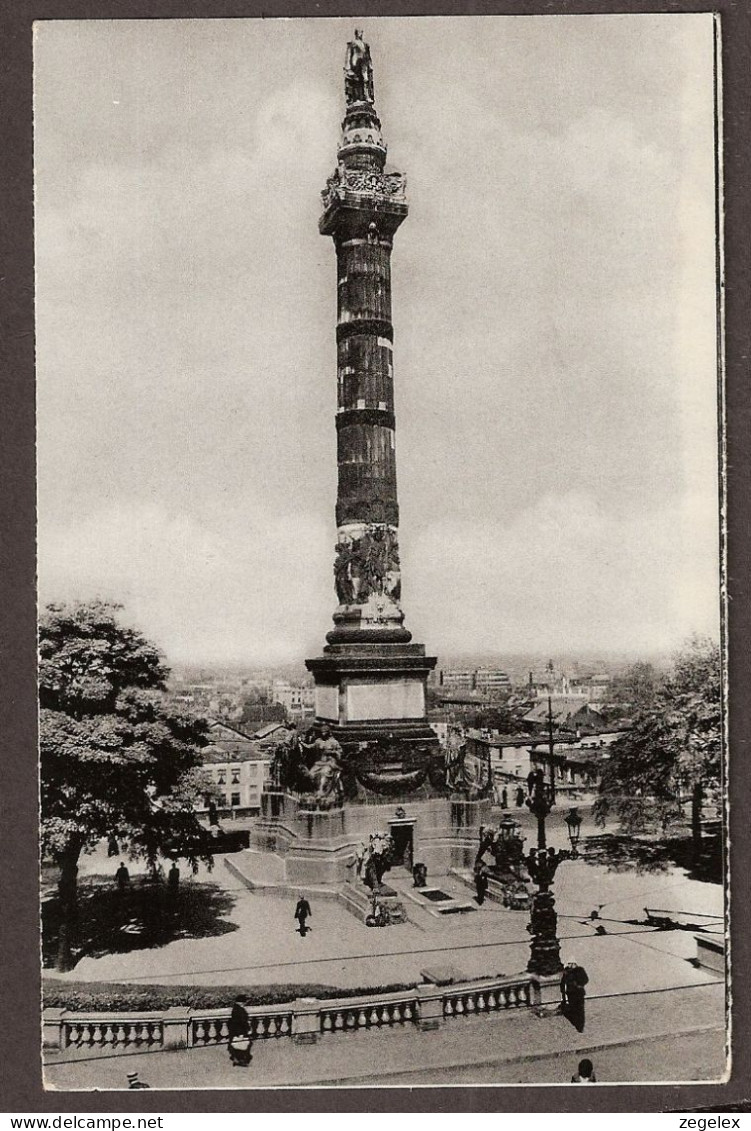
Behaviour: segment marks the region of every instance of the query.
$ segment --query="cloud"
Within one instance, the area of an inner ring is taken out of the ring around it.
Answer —
[[[592,493],[563,492],[542,497],[512,521],[475,523],[447,518],[431,521],[414,537],[405,539],[405,600],[411,628],[429,637],[428,646],[444,651],[465,650],[469,639],[476,650],[511,651],[619,648],[650,651],[681,640],[695,631],[717,635],[719,608],[719,564],[713,515],[700,497],[678,514],[669,506],[622,522],[603,510]],[[697,539],[697,522],[705,537]]]
[[[299,657],[310,640],[325,636],[335,604],[331,570],[333,557],[325,524],[314,516],[299,514],[261,521],[253,511],[226,513],[202,524],[189,516],[177,514],[164,502],[144,505],[119,505],[95,513],[73,526],[48,521],[39,533],[40,600],[87,599],[97,596],[119,601],[173,660],[239,659],[247,662],[284,661]]]
[[[575,645],[645,647],[713,620],[716,557],[711,17],[372,21],[378,103],[393,163],[408,173],[411,216],[397,235],[393,263],[397,436],[407,619],[417,637],[446,647]],[[318,235],[319,191],[333,168],[341,103],[339,60],[350,26],[334,20],[47,23],[38,36],[35,106],[40,576],[45,595],[105,590],[141,610],[143,623],[177,656],[293,653],[322,638],[333,604],[331,573],[335,490],[335,270],[332,244]]]

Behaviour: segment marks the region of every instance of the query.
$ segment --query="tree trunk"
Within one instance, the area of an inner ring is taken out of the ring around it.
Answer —
[[[72,947],[78,910],[77,891],[78,861],[81,850],[79,844],[71,844],[62,856],[60,878],[58,883],[59,909],[60,913],[56,970],[63,972],[72,969],[74,965]]]
[[[702,781],[697,781],[694,785],[692,790],[691,813],[692,844],[694,856],[697,859],[702,849],[702,832],[701,823],[704,793]]]

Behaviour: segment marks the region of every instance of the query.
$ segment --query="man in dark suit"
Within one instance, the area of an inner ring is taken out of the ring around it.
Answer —
[[[306,919],[312,915],[310,906],[308,902],[301,894],[295,910],[294,917],[299,922],[299,933],[303,938],[307,932]]]
[[[228,1024],[228,1031],[229,1041],[228,1048],[230,1059],[233,1066],[246,1067],[250,1064],[252,1044],[250,1037],[250,1019],[246,1008],[247,998],[243,995],[238,995],[234,1003]]]

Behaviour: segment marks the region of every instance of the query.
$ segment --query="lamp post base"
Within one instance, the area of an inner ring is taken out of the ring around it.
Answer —
[[[531,953],[527,968],[530,973],[545,977],[559,975],[564,968],[560,956],[560,945],[557,936],[557,918],[553,894],[549,891],[538,891],[533,894],[530,923],[528,929],[532,936]]]

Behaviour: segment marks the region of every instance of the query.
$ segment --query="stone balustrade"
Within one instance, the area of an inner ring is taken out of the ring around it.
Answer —
[[[385,995],[373,996],[322,1003],[319,1012],[321,1033],[396,1025],[415,1021],[419,1019],[415,990]]]
[[[292,1031],[292,1010],[288,1005],[279,1007],[254,1007],[247,1010],[250,1020],[250,1035],[253,1040],[285,1036],[289,1036]],[[231,1009],[194,1012],[191,1017],[191,1029],[189,1047],[225,1043],[229,1040],[228,1025]]]
[[[301,1041],[316,1041],[321,1035],[410,1024],[433,1028],[453,1018],[484,1014],[540,1004],[541,998],[540,980],[525,973],[512,977],[500,977],[441,986],[423,983],[411,989],[359,997],[324,1000],[305,998],[282,1004],[248,1008],[253,1040],[289,1037]],[[49,1049],[74,1050],[143,1051],[199,1047],[227,1043],[230,1008],[202,1010],[174,1007],[158,1012],[122,1014],[70,1012],[60,1009],[44,1009],[43,1022],[44,1046]]]
[[[473,985],[446,989],[443,994],[443,1016],[448,1017],[500,1011],[512,1008],[529,1006],[532,1002],[531,980],[527,979],[494,985],[479,983]]]

